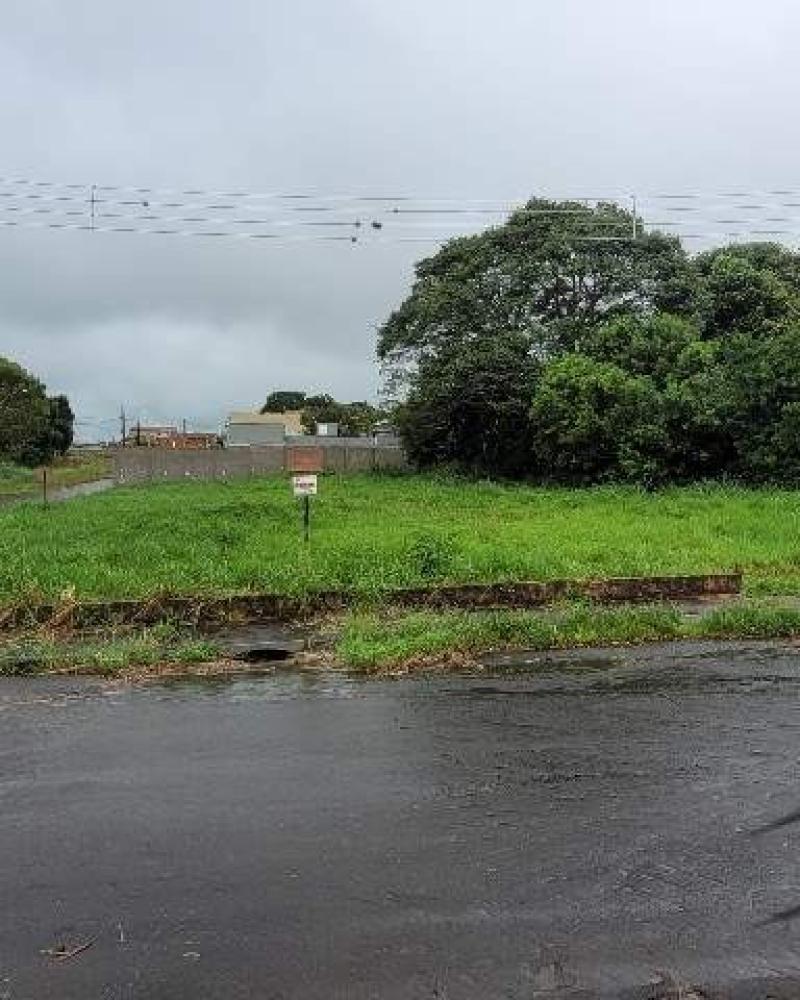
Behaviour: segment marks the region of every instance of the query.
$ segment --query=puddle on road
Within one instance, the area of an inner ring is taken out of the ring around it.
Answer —
[[[657,695],[676,693],[730,693],[773,694],[777,689],[792,691],[800,687],[800,649],[792,643],[755,641],[732,645],[723,642],[669,643],[638,647],[526,653],[507,652],[490,654],[482,658],[481,680],[467,687],[460,683],[451,687],[452,694],[472,698],[548,697],[558,695],[592,696]]]
[[[755,642],[731,647],[723,643],[673,644],[647,647],[526,654],[498,653],[485,657],[482,666],[473,671],[412,674],[396,677],[368,677],[339,670],[306,670],[265,664],[262,668],[251,665],[230,672],[147,677],[134,682],[86,677],[0,678],[0,711],[21,705],[42,704],[61,705],[102,697],[154,697],[166,699],[222,698],[233,701],[358,698],[401,689],[417,698],[445,696],[473,700],[539,699],[562,696],[573,697],[669,696],[674,693],[772,695],[779,691],[793,691],[800,687],[800,650],[788,644]]]
[[[108,682],[94,678],[64,678],[43,676],[30,678],[0,677],[0,713],[30,706],[54,707],[59,708],[102,698],[116,697],[124,690],[118,682]]]
[[[483,666],[488,669],[502,670],[503,674],[516,674],[523,675],[535,672],[547,672],[552,673],[568,671],[572,673],[603,671],[626,664],[626,657],[623,652],[615,653],[604,650],[570,650],[532,653],[528,652],[508,652],[485,654],[480,661]]]
[[[250,669],[215,675],[178,675],[167,678],[149,679],[136,686],[136,693],[146,692],[161,698],[182,699],[201,697],[222,697],[230,701],[275,701],[308,698],[351,698],[367,692],[370,681],[340,672],[301,671],[289,669],[264,668],[256,671]]]

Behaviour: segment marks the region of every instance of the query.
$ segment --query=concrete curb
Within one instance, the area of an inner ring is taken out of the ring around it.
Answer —
[[[265,619],[292,620],[321,612],[346,610],[364,601],[365,595],[350,591],[325,591],[302,597],[290,597],[272,594],[239,594],[222,597],[161,597],[144,600],[56,603],[31,606],[11,606],[0,610],[0,632],[17,631],[28,627],[87,628],[118,625],[151,624],[166,619],[179,619],[191,623],[253,622]],[[585,599],[599,603],[621,603],[684,600],[737,595],[741,593],[742,573],[675,576],[659,576],[577,581],[565,580],[401,589],[374,596],[387,604],[411,607],[478,609],[540,607],[570,599]]]

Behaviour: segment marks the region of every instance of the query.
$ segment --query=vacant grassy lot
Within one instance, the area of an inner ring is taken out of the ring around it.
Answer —
[[[219,484],[182,484],[122,489],[42,509],[34,504],[0,509],[0,603],[54,598],[71,591],[79,598],[144,596],[157,593],[188,594],[257,590],[298,594],[318,589],[347,587],[375,593],[397,587],[445,581],[491,581],[719,571],[742,567],[750,594],[800,593],[800,492],[699,487],[648,494],[633,489],[603,488],[579,491],[468,483],[431,477],[324,477],[313,505],[312,541],[307,547],[302,541],[299,508],[284,477]]]
[[[48,489],[57,489],[99,479],[110,475],[110,459],[97,453],[59,459],[48,467]],[[0,499],[19,496],[39,495],[42,489],[41,480],[41,469],[25,468],[0,462]]]

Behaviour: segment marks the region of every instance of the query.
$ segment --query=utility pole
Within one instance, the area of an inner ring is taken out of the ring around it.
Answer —
[[[136,429],[136,443],[137,447],[141,445],[141,425],[140,420],[137,420]]]
[[[187,420],[184,418],[182,421],[182,433],[184,437],[184,439],[187,433]]]
[[[121,443],[122,447],[126,447],[127,429],[126,416],[124,406],[122,406],[120,412],[121,434]]]

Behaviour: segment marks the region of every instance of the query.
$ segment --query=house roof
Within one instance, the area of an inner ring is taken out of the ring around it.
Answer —
[[[228,421],[229,425],[271,425],[278,424],[283,425],[289,434],[303,434],[302,411],[291,411],[268,413],[263,413],[244,411],[235,411],[230,413]]]

